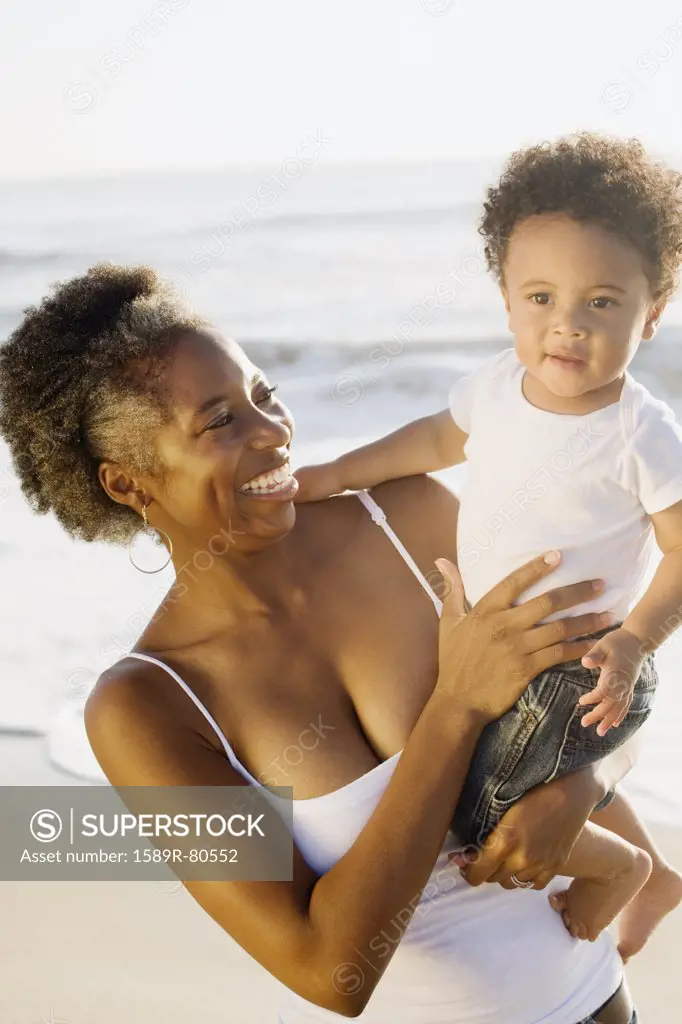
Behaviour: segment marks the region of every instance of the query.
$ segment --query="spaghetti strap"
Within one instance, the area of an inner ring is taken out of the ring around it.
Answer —
[[[367,491],[357,491],[356,495],[369,512],[374,522],[380,526],[418,580],[434,605],[439,616],[442,612],[443,606],[442,602],[433,591],[426,578],[393,530],[388,522],[384,511],[369,494]]]
[[[171,675],[199,709],[213,728],[220,739],[230,763],[238,772],[257,784],[257,782],[238,760],[232,748],[214,718],[184,680],[166,663],[150,655],[134,652],[129,652],[126,657],[138,658],[155,664]]]

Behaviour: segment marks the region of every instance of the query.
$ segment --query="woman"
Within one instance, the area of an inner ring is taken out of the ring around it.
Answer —
[[[605,770],[581,772],[532,792],[510,810],[468,877],[470,882],[497,881],[503,886],[468,886],[448,857],[457,847],[448,827],[481,729],[512,705],[539,670],[584,655],[590,642],[573,639],[598,628],[591,614],[536,627],[549,612],[579,604],[595,591],[591,580],[515,606],[524,589],[552,572],[541,558],[506,579],[466,615],[454,566],[456,498],[432,479],[417,478],[386,484],[369,495],[347,495],[296,508],[288,460],[294,427],[289,413],[242,351],[177,304],[150,269],[99,265],[29,311],[0,354],[0,422],[26,496],[37,512],[52,511],[72,537],[127,544],[145,521],[165,539],[177,578],[133,651],[101,676],[86,705],[86,728],[99,763],[112,785],[290,785],[294,787],[294,882],[185,882],[198,903],[285,987],[280,1024],[310,1024],[354,1015],[367,1022],[438,1024],[575,1024],[593,1021],[624,1024],[637,1020],[610,936],[591,944],[571,939],[541,891],[560,868],[585,819],[612,783]],[[450,586],[443,608],[424,577],[438,556]],[[535,891],[517,891],[533,879]]]

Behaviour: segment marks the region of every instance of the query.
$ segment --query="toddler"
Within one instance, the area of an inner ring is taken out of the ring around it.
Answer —
[[[507,574],[546,550],[559,549],[562,561],[552,580],[553,587],[601,576],[607,585],[595,599],[571,610],[572,616],[601,611],[604,625],[583,661],[564,664],[536,678],[514,708],[483,732],[452,825],[461,842],[481,845],[505,813],[530,788],[600,760],[633,734],[650,714],[656,683],[653,653],[682,620],[682,433],[669,408],[629,375],[628,367],[641,342],[649,343],[675,286],[682,257],[682,176],[648,159],[640,144],[582,133],[513,154],[497,186],[489,188],[480,227],[488,265],[499,281],[514,345],[456,383],[449,393],[449,407],[328,463],[299,469],[297,501],[317,500],[348,489],[360,490],[394,478],[441,470],[467,460],[467,472],[457,527],[458,564],[471,606]],[[640,949],[660,919],[682,900],[682,877],[663,861],[626,799],[619,794],[583,829],[563,872],[574,879],[568,891],[552,898],[572,936],[593,939],[622,911],[619,948],[625,960]],[[643,588],[655,542],[663,555],[650,586]],[[532,886],[532,878],[515,877],[515,884]],[[523,599],[547,589],[542,583]]]

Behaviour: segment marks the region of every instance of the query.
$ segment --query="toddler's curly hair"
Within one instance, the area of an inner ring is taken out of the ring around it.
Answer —
[[[596,223],[628,240],[642,255],[654,299],[667,300],[676,290],[682,255],[682,174],[651,160],[638,139],[617,139],[590,132],[579,132],[551,142],[546,142],[512,153],[498,183],[487,189],[479,230],[485,241],[484,250],[489,270],[502,282],[509,240],[516,225],[532,215],[548,213],[563,213],[579,221]]]
[[[180,332],[206,326],[149,267],[99,263],[83,275],[56,285],[53,294],[27,309],[23,320],[0,349],[0,432],[7,443],[20,487],[32,510],[41,515],[51,511],[71,537],[126,545],[140,528],[140,516],[128,506],[112,501],[98,481],[98,465],[106,459],[120,463],[130,472],[164,477],[153,448],[154,430],[170,418],[162,377]]]

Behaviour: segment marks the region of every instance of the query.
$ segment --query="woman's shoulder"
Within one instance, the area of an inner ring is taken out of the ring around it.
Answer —
[[[459,501],[455,493],[438,480],[425,474],[384,482],[368,490],[369,495],[379,505],[395,533],[412,554],[411,541],[427,549],[437,549],[434,557],[444,556],[454,560],[456,554],[455,537]],[[348,492],[320,501],[298,505],[297,525],[305,534],[306,544],[318,548],[321,555],[335,547],[347,557],[350,547],[358,538],[358,527],[364,527],[363,536],[375,539],[383,547],[379,530],[373,525],[369,510],[363,508],[356,492]]]
[[[459,502],[456,494],[440,481],[427,475],[421,475],[385,482],[371,489],[371,496],[385,513],[389,524],[416,560],[419,552],[432,561],[437,557],[446,557],[452,561],[456,561],[456,531]]]
[[[144,772],[146,754],[158,758],[157,769],[173,762],[173,771],[182,771],[183,758],[191,765],[203,751],[214,752],[220,745],[200,711],[187,699],[178,686],[170,686],[167,674],[160,665],[124,656],[99,676],[84,705],[84,726],[92,749],[102,769],[111,782],[116,778],[120,784],[135,784],[135,772]],[[181,784],[168,779],[163,782],[162,773],[154,784]]]
[[[369,489],[369,495],[383,512],[394,537],[389,536],[395,546],[396,538],[427,579],[435,570],[435,558],[444,557],[456,563],[456,528],[459,503],[455,494],[437,480],[424,475],[386,482]],[[362,565],[374,576],[381,573],[396,556],[396,552],[387,541],[386,532],[373,522],[370,509],[363,508],[356,494],[348,493],[318,503],[315,525],[328,516],[330,520],[325,527],[323,540],[331,535],[331,546],[335,548],[334,562],[336,566]],[[322,533],[313,529],[313,544],[320,546]],[[330,561],[326,553],[322,557]]]
[[[92,749],[105,775],[110,767],[111,751],[121,746],[126,747],[130,741],[133,727],[146,727],[150,732],[159,725],[159,714],[163,708],[163,704],[155,693],[155,677],[154,666],[129,657],[122,657],[100,675],[85,702],[83,711],[85,731]]]
[[[163,703],[156,692],[162,670],[156,665],[126,656],[123,656],[101,673],[85,702],[84,715],[86,730],[90,724],[106,722],[110,726],[116,721],[147,714],[156,714]]]
[[[459,505],[458,497],[454,492],[439,480],[427,474],[421,474],[384,482],[372,488],[370,492],[377,503],[383,502],[386,509],[390,506],[397,515],[401,515],[406,519],[412,518],[415,513],[421,512],[443,517],[443,525],[451,521],[452,515],[456,515]]]

